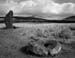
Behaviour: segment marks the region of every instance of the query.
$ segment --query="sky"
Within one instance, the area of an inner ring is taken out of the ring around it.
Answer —
[[[27,15],[32,15],[34,16],[45,17],[45,18],[48,17],[46,18],[51,17],[49,18],[54,17],[59,17],[57,18],[61,17],[73,15],[75,15],[75,0],[0,0],[0,16],[5,15],[7,13],[8,13],[9,10],[13,10],[15,16],[16,15],[24,16]]]

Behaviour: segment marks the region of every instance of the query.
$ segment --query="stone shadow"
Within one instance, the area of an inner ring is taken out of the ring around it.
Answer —
[[[44,56],[43,56],[36,54],[31,51],[30,51],[28,46],[23,46],[25,47],[20,48],[20,51],[24,54],[33,56],[42,57],[46,57]]]

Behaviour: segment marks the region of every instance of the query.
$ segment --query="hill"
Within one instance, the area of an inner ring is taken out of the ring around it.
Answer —
[[[75,16],[70,16],[63,19],[65,21],[75,21]]]

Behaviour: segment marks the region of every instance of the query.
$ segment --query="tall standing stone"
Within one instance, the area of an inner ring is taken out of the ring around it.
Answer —
[[[6,28],[11,29],[9,28],[13,28],[13,11],[11,9],[6,15],[4,19],[5,21]]]

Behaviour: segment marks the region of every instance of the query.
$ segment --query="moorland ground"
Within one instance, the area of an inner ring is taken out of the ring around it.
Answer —
[[[13,29],[3,29],[5,26],[5,24],[0,24],[0,58],[75,58],[75,54],[74,50],[69,50],[71,51],[67,50],[69,51],[66,50],[61,54],[56,57],[49,57],[51,56],[47,57],[39,57],[32,55],[28,55],[23,53],[23,51],[22,53],[20,49],[26,45],[28,45],[26,44],[30,41],[29,36],[30,36],[34,33],[36,29],[40,28],[41,29],[45,29],[50,28],[51,29],[55,29],[55,30],[59,28],[59,26],[65,25],[63,26],[67,25],[68,27],[69,25],[73,27],[75,27],[74,25],[75,25],[75,24],[65,24],[52,23],[48,24],[50,23],[46,24],[48,23],[44,24],[46,23],[41,24],[29,23],[16,23],[12,25],[14,25],[19,28]],[[69,49],[71,46],[68,46]]]

